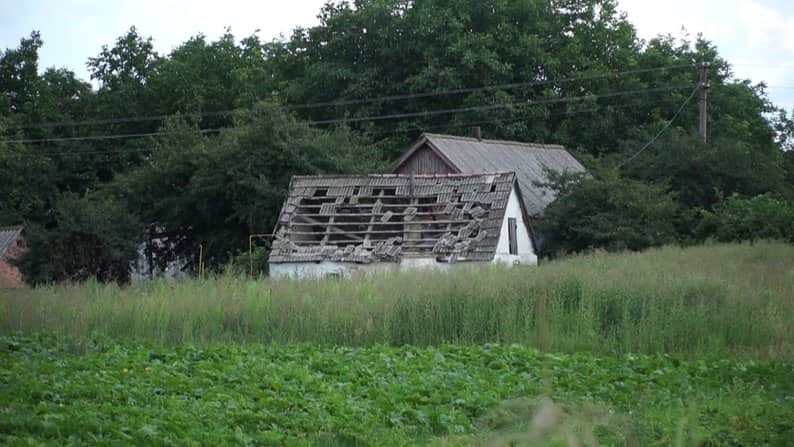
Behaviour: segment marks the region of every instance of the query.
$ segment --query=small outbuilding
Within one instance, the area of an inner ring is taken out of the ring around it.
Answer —
[[[0,227],[0,288],[15,288],[22,287],[23,283],[22,277],[20,271],[12,261],[16,259],[24,250],[23,240],[25,229],[21,226]]]
[[[271,276],[313,278],[419,267],[446,269],[459,266],[490,263],[519,264],[537,264],[537,257],[529,233],[523,199],[514,172],[492,172],[472,174],[418,175],[393,175],[295,176],[291,180],[287,199],[283,205],[276,228],[269,263]]]
[[[585,167],[562,146],[487,139],[425,133],[418,140],[394,165],[393,172],[397,174],[438,174],[500,172],[515,172],[522,203],[528,217],[529,228],[537,227],[537,223],[541,220],[545,209],[556,197],[555,192],[543,186],[549,181],[549,172],[566,173],[585,173]],[[539,247],[542,243],[542,236],[533,231],[535,246]]]

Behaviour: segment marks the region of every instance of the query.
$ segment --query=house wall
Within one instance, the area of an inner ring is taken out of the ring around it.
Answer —
[[[328,277],[347,277],[363,273],[370,273],[385,272],[389,270],[398,268],[398,264],[386,263],[381,263],[363,264],[344,262],[323,261],[321,262],[303,262],[269,263],[269,276],[275,278],[285,278],[318,279]]]
[[[432,258],[404,258],[399,262],[378,262],[366,264],[347,262],[334,262],[330,261],[312,262],[273,263],[269,264],[270,276],[274,278],[285,278],[318,279],[329,277],[338,277],[345,278],[354,276],[413,270],[418,269],[431,269],[439,271],[448,271],[454,269],[478,267],[492,264],[488,262],[459,262],[455,263],[439,262]]]
[[[163,271],[158,268],[158,260],[156,254],[152,253],[151,260],[147,252],[147,241],[139,244],[137,258],[130,263],[131,283],[141,283],[155,279],[159,279],[174,280],[188,275],[184,270],[188,264],[187,260],[181,258],[167,263]],[[171,250],[175,249],[175,244],[171,242],[165,237],[154,237],[148,241],[154,247],[160,250],[166,249]],[[164,231],[161,227],[156,231]]]
[[[411,174],[449,174],[455,172],[439,157],[429,148],[425,145],[417,150],[399,166],[395,169],[395,173],[408,175]]]
[[[0,288],[17,288],[23,286],[22,276],[17,267],[11,264],[10,260],[16,257],[22,253],[22,247],[16,239],[8,249],[5,254],[0,260]]]
[[[523,214],[515,187],[509,196],[502,225],[500,232],[500,237],[497,245],[494,262],[504,263],[510,265],[520,264],[529,265],[537,265],[537,253],[533,246]],[[508,218],[515,218],[517,223],[516,233],[517,241],[517,255],[511,255],[509,251],[509,241]]]

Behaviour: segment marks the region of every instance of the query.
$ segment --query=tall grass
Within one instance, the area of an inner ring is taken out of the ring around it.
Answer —
[[[553,351],[658,352],[687,354],[724,353],[761,358],[793,358],[794,350],[794,246],[774,243],[749,245],[721,245],[680,248],[669,247],[640,253],[583,255],[535,267],[466,269],[445,274],[421,272],[359,278],[354,280],[278,281],[230,276],[174,282],[162,281],[124,288],[90,282],[83,284],[0,292],[0,333],[42,331],[65,334],[81,339],[106,336],[167,344],[180,343],[269,342],[314,342],[364,346],[373,343],[428,345],[446,343],[522,343]]]

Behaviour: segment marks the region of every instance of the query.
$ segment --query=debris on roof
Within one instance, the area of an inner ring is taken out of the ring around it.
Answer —
[[[365,263],[380,262],[398,262],[404,257],[428,257],[441,261],[488,261],[493,259],[508,199],[516,178],[514,172],[503,173],[438,175],[298,176],[292,177],[288,196],[280,214],[270,257],[270,263],[330,261]]]
[[[0,227],[0,257],[5,256],[6,252],[11,246],[16,239],[20,237],[24,230],[24,226],[20,225],[16,225],[18,226]]]

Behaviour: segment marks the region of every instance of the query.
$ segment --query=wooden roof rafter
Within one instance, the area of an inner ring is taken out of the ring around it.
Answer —
[[[328,260],[350,262],[396,261],[404,255],[446,256],[454,260],[486,260],[493,257],[508,198],[515,184],[514,173],[499,173],[401,176],[395,175],[293,177],[288,197],[282,208],[270,262],[299,262]]]

